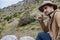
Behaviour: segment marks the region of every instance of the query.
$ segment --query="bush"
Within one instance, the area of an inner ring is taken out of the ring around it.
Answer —
[[[3,19],[8,21],[13,17],[10,16],[8,16]]]
[[[17,17],[17,13],[16,13],[12,16]]]
[[[58,8],[60,9],[60,5]]]

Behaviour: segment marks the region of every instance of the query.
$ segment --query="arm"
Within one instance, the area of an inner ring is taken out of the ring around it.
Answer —
[[[55,40],[60,40],[60,13],[56,13],[56,15],[55,16],[58,27],[58,32],[57,39]]]
[[[43,21],[39,21],[40,24],[44,32],[48,32],[49,30],[48,31],[48,26],[44,24],[44,22]]]
[[[48,32],[49,30],[48,31],[48,26],[44,24],[43,19],[43,15],[41,15],[41,18],[39,15],[38,20],[44,32]]]

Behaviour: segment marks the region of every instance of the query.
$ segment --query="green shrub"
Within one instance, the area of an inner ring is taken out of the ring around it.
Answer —
[[[58,8],[60,9],[60,5]]]
[[[17,13],[16,13],[12,16],[17,17]]]
[[[13,17],[10,16],[8,16],[3,19],[8,21]]]

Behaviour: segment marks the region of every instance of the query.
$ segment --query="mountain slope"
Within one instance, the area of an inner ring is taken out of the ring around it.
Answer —
[[[38,11],[38,7],[39,7],[43,0],[24,0],[22,1],[21,1],[16,4],[14,4],[10,6],[6,7],[2,9],[0,9],[0,33],[1,35],[0,36],[2,37],[6,35],[11,35],[11,34],[15,35],[19,38],[23,36],[31,36],[35,38],[38,32],[41,31],[42,31],[42,30],[39,23],[36,19],[36,16],[42,12],[40,12]],[[24,25],[23,24],[23,23],[27,23],[28,24]],[[20,22],[21,21],[22,21],[21,24]],[[22,24],[22,25],[23,26],[19,25]],[[20,19],[24,19],[22,20]]]

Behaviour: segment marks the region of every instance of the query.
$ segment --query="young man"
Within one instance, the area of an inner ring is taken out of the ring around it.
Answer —
[[[60,40],[60,10],[57,9],[57,5],[53,3],[50,1],[44,1],[40,7],[39,6],[39,11],[43,12],[43,13],[49,17],[49,21],[47,25],[45,25],[43,21],[45,21],[43,19],[43,15],[39,15],[38,20],[43,30],[43,32],[39,32],[36,38],[36,40]]]

